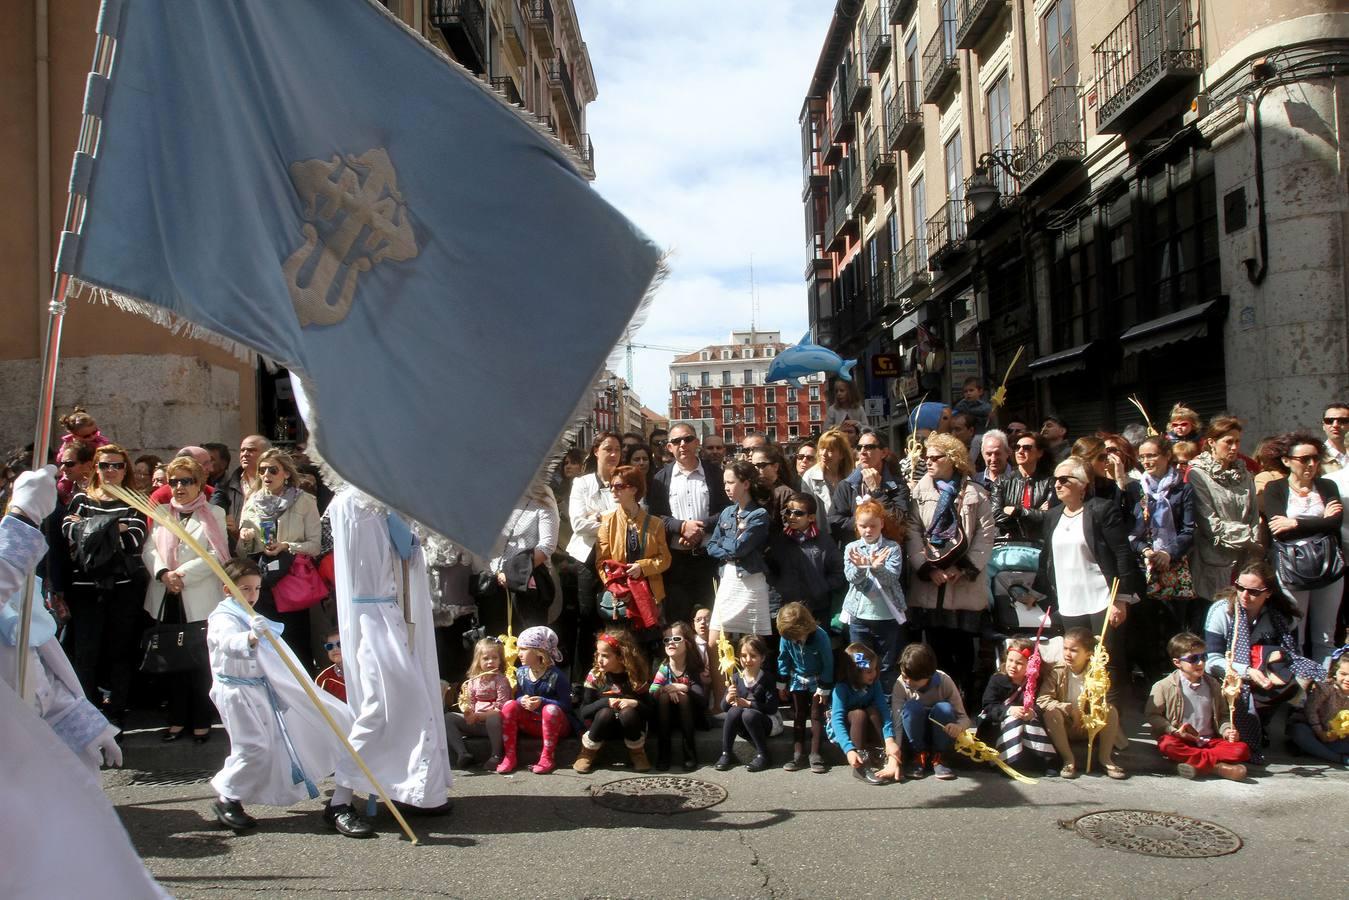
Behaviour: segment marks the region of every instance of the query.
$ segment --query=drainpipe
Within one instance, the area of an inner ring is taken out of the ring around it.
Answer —
[[[49,0],[36,0],[34,38],[36,104],[35,108],[36,142],[35,156],[37,221],[36,259],[37,265],[37,296],[39,304],[39,321],[46,312],[52,291],[51,184],[51,144],[49,54]],[[43,344],[40,327],[34,357],[40,357]]]

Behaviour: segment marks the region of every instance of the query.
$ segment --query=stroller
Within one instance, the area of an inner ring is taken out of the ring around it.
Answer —
[[[1046,613],[1045,600],[1033,587],[1039,563],[1040,547],[1034,543],[1009,541],[995,545],[987,567],[990,585],[990,611],[994,629],[1002,638],[1033,636],[1040,628],[1042,620]]]

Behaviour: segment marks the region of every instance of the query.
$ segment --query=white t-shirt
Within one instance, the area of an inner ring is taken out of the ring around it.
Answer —
[[[1085,616],[1105,610],[1110,601],[1110,587],[1086,542],[1083,524],[1085,512],[1074,516],[1062,515],[1052,535],[1052,543],[1057,597],[1060,616]]]

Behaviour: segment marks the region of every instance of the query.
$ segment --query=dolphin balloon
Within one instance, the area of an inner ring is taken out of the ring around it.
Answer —
[[[765,382],[785,381],[798,389],[802,386],[800,377],[823,371],[826,375],[834,374],[846,381],[851,381],[851,372],[857,360],[844,360],[836,353],[822,346],[812,343],[808,331],[796,345],[788,347],[774,358],[765,377]]]

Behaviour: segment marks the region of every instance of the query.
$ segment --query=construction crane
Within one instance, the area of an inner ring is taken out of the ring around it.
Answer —
[[[626,359],[626,372],[627,382],[630,387],[634,384],[634,351],[638,349],[677,353],[681,355],[694,352],[688,349],[634,342],[629,341],[624,343]]]

